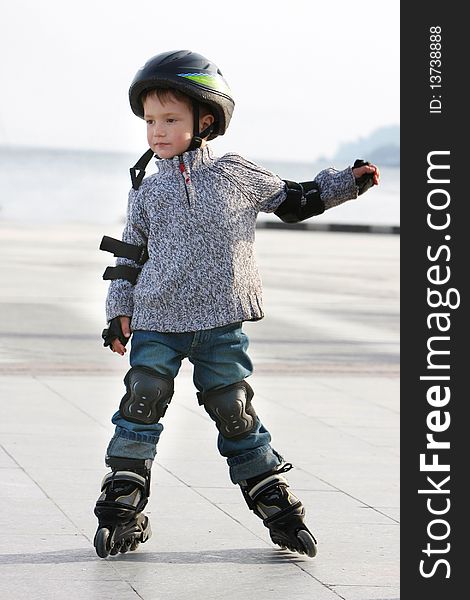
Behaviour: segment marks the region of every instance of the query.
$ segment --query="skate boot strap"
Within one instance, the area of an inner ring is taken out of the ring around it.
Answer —
[[[285,486],[287,488],[289,485],[286,479],[277,473],[270,475],[256,484],[250,489],[247,492],[251,500],[255,502],[257,497],[261,494],[279,485]]]
[[[142,476],[134,472],[128,471],[113,471],[113,472],[106,474],[102,482],[101,488],[102,492],[109,483],[113,484],[115,482],[121,482],[125,481],[136,484],[144,490],[147,488],[147,480]]]
[[[276,471],[274,472],[278,474],[287,472],[293,469],[294,468],[292,464],[291,463],[287,463],[283,462],[276,470]]]
[[[263,519],[263,524],[269,528],[273,524],[280,521],[284,520],[291,515],[300,515],[303,517],[305,514],[305,510],[302,503],[299,499],[295,497],[295,501],[293,504],[289,504],[283,508],[278,507],[279,509],[270,515],[264,512],[264,510],[260,507],[258,507],[258,511]]]

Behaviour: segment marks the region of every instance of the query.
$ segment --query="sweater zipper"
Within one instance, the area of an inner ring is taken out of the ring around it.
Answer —
[[[183,178],[185,189],[188,205],[189,208],[191,208],[190,198],[189,193],[188,186],[190,182],[190,179],[186,171],[182,155],[179,155],[179,167],[181,174]]]

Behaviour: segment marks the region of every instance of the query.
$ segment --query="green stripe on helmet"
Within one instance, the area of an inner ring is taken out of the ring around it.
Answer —
[[[230,94],[230,91],[225,81],[222,77],[215,76],[210,74],[200,73],[185,73],[183,74],[178,74],[178,76],[183,77],[201,85],[220,91]]]

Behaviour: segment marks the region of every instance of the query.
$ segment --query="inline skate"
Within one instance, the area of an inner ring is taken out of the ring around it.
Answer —
[[[147,503],[150,492],[150,482],[151,460],[138,460],[115,457],[107,457],[106,464],[113,470],[104,477],[101,488],[102,492],[96,503],[94,512],[98,519],[98,528],[94,538],[94,545],[97,555],[101,558],[136,550],[140,543],[146,542],[151,537],[151,530],[149,520],[142,512]]]
[[[305,509],[301,502],[289,489],[289,484],[282,474],[292,469],[292,464],[284,463],[279,467],[253,478],[241,482],[240,486],[244,497],[249,507],[256,515],[262,519],[264,524],[269,530],[272,542],[282,548],[303,554],[313,558],[317,552],[317,541],[304,523]]]

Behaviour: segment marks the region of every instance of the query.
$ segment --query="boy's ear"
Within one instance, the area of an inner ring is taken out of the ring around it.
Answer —
[[[200,131],[203,131],[212,124],[214,123],[215,119],[213,115],[211,114],[207,114],[201,118],[200,121]]]

